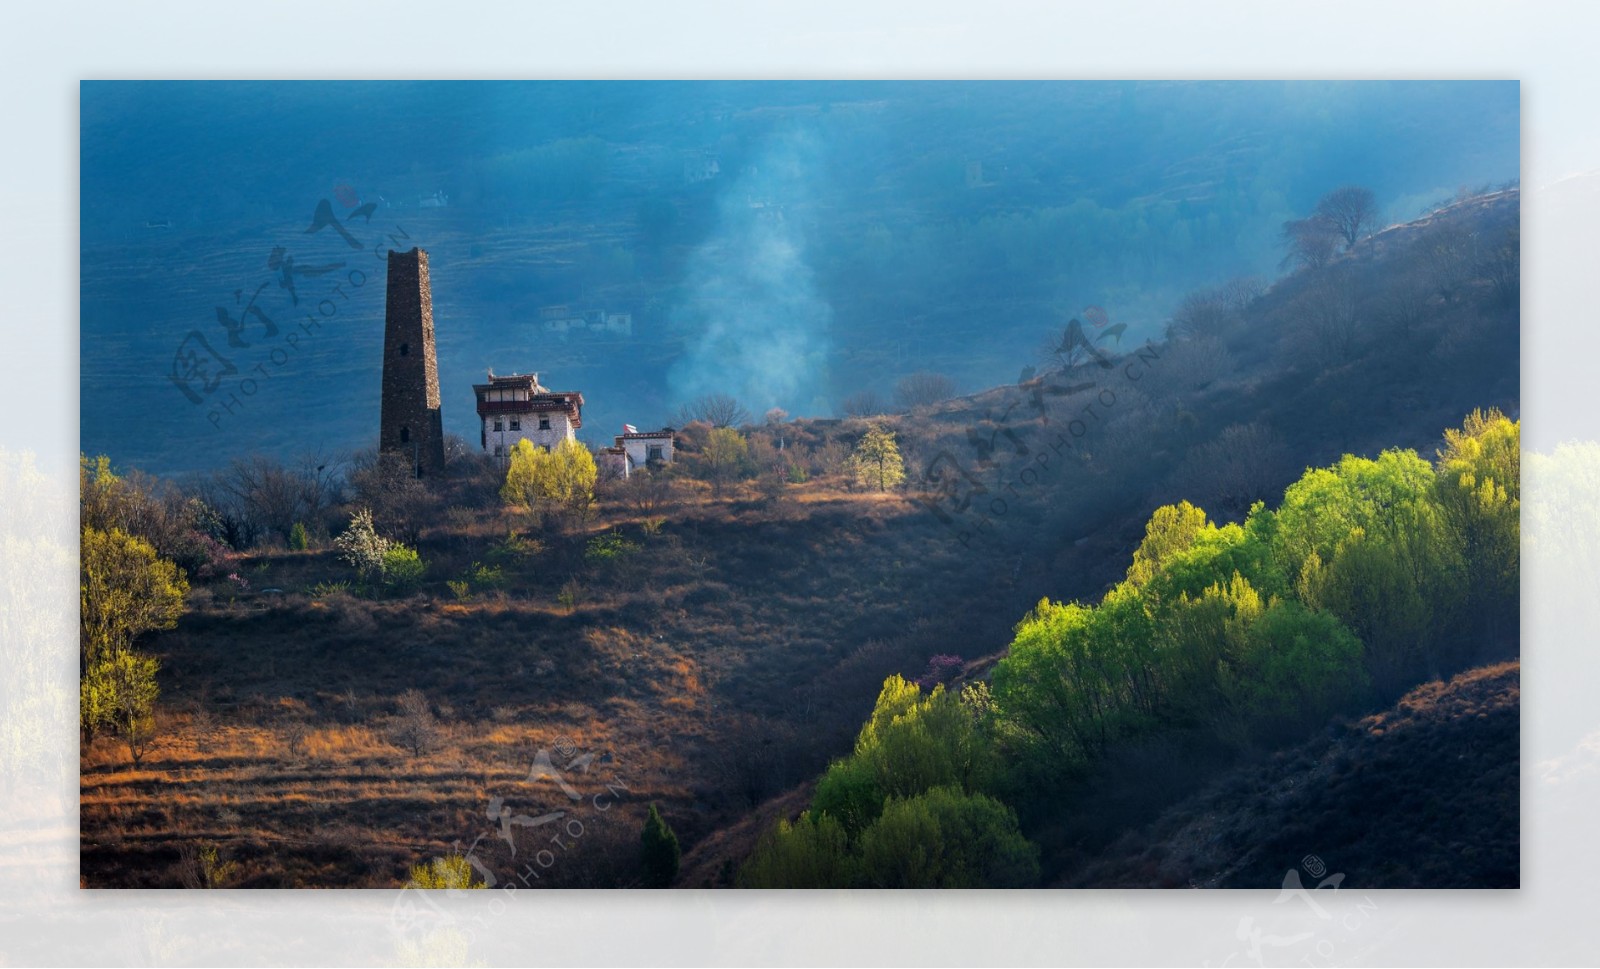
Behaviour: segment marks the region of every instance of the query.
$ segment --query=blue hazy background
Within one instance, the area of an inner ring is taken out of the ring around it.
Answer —
[[[868,388],[887,398],[899,376],[927,369],[948,374],[966,391],[1016,379],[1048,335],[1087,305],[1100,305],[1136,339],[1156,334],[1185,292],[1241,274],[1276,274],[1279,228],[1342,183],[1371,187],[1391,220],[1406,220],[1456,192],[1519,177],[1519,90],[1516,82],[414,82],[87,82],[81,88],[81,448],[159,473],[207,470],[247,452],[335,454],[375,444],[381,366],[383,253],[420,244],[430,255],[445,429],[478,444],[471,385],[486,373],[537,370],[548,386],[586,394],[584,439],[605,443],[623,422],[659,427],[687,400],[710,391],[735,394],[757,415],[775,405],[801,416],[832,416],[845,396]],[[544,335],[541,307],[632,314],[633,335]],[[213,374],[234,367],[194,404],[172,380],[176,353],[198,348]],[[309,232],[321,199],[341,224]]]

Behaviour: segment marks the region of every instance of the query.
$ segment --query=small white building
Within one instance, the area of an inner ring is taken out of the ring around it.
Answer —
[[[675,432],[673,428],[667,427],[657,431],[639,431],[631,425],[624,425],[624,433],[615,437],[613,446],[601,449],[598,455],[607,473],[618,478],[626,479],[636,470],[650,466],[670,464],[675,460]]]
[[[685,184],[692,185],[715,179],[721,174],[720,163],[716,155],[710,152],[688,152],[684,158],[683,175]]]
[[[576,440],[576,429],[581,427],[582,394],[574,391],[550,391],[539,384],[538,373],[497,376],[490,370],[487,383],[473,386],[482,428],[481,441],[484,452],[504,460],[519,440],[526,439],[548,451],[564,440]]]
[[[616,336],[625,338],[632,336],[632,318],[630,313],[617,313],[600,310],[575,311],[564,305],[544,307],[540,310],[540,324],[543,335],[560,338],[576,335]]]

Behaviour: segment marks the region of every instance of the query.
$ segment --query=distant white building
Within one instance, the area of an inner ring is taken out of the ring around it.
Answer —
[[[715,179],[720,175],[720,163],[716,155],[706,152],[695,152],[685,157],[683,168],[685,184],[694,184]]]
[[[667,427],[657,431],[639,431],[631,425],[624,425],[624,433],[615,437],[613,446],[601,449],[598,456],[606,473],[626,480],[635,470],[653,465],[671,464],[675,459],[675,432],[673,428]]]
[[[473,385],[481,424],[481,445],[486,453],[504,459],[519,440],[526,439],[548,451],[564,440],[576,440],[576,428],[581,427],[582,395],[575,391],[551,391],[540,385],[537,373],[497,376],[490,370],[487,383]]]
[[[630,313],[612,313],[602,310],[574,311],[564,305],[543,307],[540,312],[540,331],[545,335],[557,338],[564,338],[575,335],[596,335],[632,337],[632,319]]]

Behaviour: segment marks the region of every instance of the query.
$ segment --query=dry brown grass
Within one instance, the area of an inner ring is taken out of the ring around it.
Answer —
[[[162,733],[139,771],[128,770],[125,752],[107,740],[89,746],[82,756],[82,865],[86,885],[176,885],[194,845],[217,844],[236,865],[236,885],[396,885],[412,862],[483,836],[508,852],[487,812],[493,796],[525,816],[561,809],[567,799],[550,780],[529,784],[529,772],[541,749],[589,753],[588,779],[620,778],[626,787],[594,858],[570,864],[566,880],[626,884],[644,804],[657,801],[688,845],[739,816],[747,804],[814,774],[853,734],[885,675],[919,669],[931,648],[913,602],[886,598],[908,580],[953,590],[963,582],[954,553],[912,556],[905,545],[928,545],[928,523],[903,499],[851,494],[812,483],[794,490],[808,509],[801,519],[744,494],[671,508],[660,534],[647,536],[634,513],[599,518],[583,531],[552,538],[546,553],[508,568],[507,588],[457,603],[439,588],[504,537],[504,519],[494,511],[464,533],[428,533],[422,544],[432,584],[405,602],[309,593],[314,584],[347,578],[327,553],[261,553],[244,560],[254,587],[282,587],[284,594],[241,594],[203,587],[178,629],[151,640],[163,663]],[[439,723],[437,744],[416,758],[397,746],[390,733],[399,695],[413,687],[424,692]],[[613,528],[642,546],[632,562],[595,568],[582,559],[587,537]],[[585,591],[570,615],[554,595],[569,577]]]

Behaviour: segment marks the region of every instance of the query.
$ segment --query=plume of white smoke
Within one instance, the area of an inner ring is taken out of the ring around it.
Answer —
[[[687,351],[669,371],[669,390],[680,403],[712,392],[734,395],[755,414],[776,406],[803,415],[827,387],[827,361],[833,310],[818,290],[807,259],[805,238],[796,215],[811,205],[819,175],[819,154],[812,138],[794,133],[772,138],[743,171],[722,174],[729,181],[717,197],[717,229],[687,260],[680,304],[673,311],[674,326],[686,335]]]

